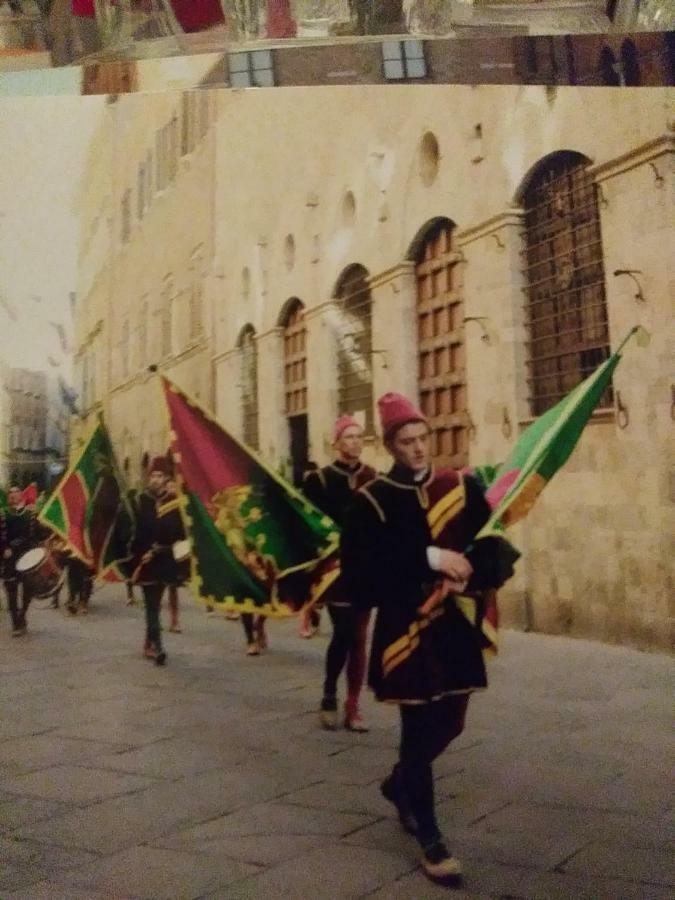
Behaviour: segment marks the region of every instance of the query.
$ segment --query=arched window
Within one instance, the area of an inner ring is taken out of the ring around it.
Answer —
[[[294,298],[287,303],[281,318],[281,324],[283,328],[285,403],[289,430],[290,448],[294,484],[299,485],[308,460],[309,450],[307,404],[307,373],[306,344],[307,332],[304,320],[304,306],[300,300]]]
[[[246,445],[256,450],[259,449],[258,402],[257,390],[258,386],[257,369],[257,351],[255,330],[251,325],[247,325],[242,331],[238,342],[241,352],[241,393],[243,428],[243,440]]]
[[[286,403],[286,412],[288,416],[306,414],[307,406],[306,326],[304,322],[304,306],[300,300],[294,298],[287,306],[282,322],[284,330],[284,376]]]
[[[341,303],[337,361],[338,371],[338,408],[340,413],[360,414],[366,432],[371,433],[373,429],[372,341],[371,294],[368,282],[368,272],[362,265],[354,264],[344,271],[337,284],[335,295]]]
[[[468,464],[468,417],[463,318],[464,314],[461,269],[457,264],[462,256],[454,247],[454,225],[449,219],[440,219],[431,224],[414,243],[412,253],[416,265],[418,334],[419,388],[421,409],[428,418],[432,432],[432,457],[437,464],[460,468]]]
[[[589,161],[579,154],[565,151],[549,156],[535,170],[523,193],[526,232],[524,256],[529,336],[529,376],[531,413],[538,416],[551,407],[588,375],[609,355],[609,341],[602,246],[596,187],[588,169]],[[601,405],[608,405],[611,401],[609,394]]]
[[[625,86],[639,86],[641,83],[641,75],[636,45],[630,38],[623,41],[621,48],[621,65],[623,76],[623,82]]]

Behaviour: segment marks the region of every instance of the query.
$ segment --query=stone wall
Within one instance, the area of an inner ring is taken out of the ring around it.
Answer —
[[[214,130],[202,149],[180,165],[180,173],[111,262],[112,295],[109,303],[110,371],[115,372],[117,330],[145,295],[160,316],[167,266],[187,283],[192,249],[197,243],[205,247],[203,281],[210,311],[200,342],[181,341],[160,364],[183,387],[196,394],[239,436],[242,428],[239,339],[245,326],[253,326],[257,336],[260,451],[276,466],[289,456],[289,429],[284,410],[282,317],[291,297],[305,304],[308,342],[310,456],[321,464],[330,458],[329,437],[337,410],[335,291],[342,272],[357,263],[367,269],[372,298],[374,396],[395,389],[414,395],[417,389],[417,328],[413,248],[427,226],[443,216],[455,223],[466,316],[484,316],[488,341],[476,325],[465,329],[472,464],[502,461],[528,420],[520,191],[536,164],[553,152],[572,149],[587,156],[602,193],[600,207],[610,339],[613,348],[636,323],[652,332],[649,349],[629,345],[613,381],[624,411],[607,410],[589,425],[575,453],[513,537],[523,552],[517,576],[501,598],[504,621],[515,626],[651,647],[668,647],[673,548],[672,404],[667,326],[673,286],[665,249],[672,241],[672,122],[668,119],[666,89],[612,91],[588,88],[391,86],[216,92],[213,96]],[[125,380],[112,376],[105,400],[116,441],[133,457],[164,450],[168,439],[156,382],[137,363]],[[154,131],[170,115],[171,95],[132,97],[118,122],[113,208],[117,209]],[[388,464],[378,434],[369,440],[365,455],[374,465]],[[616,269],[639,270],[644,300],[637,300],[631,279],[612,276]],[[439,151],[433,160],[425,150],[432,132]]]

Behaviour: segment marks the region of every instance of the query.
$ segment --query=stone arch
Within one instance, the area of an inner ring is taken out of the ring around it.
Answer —
[[[431,233],[444,225],[448,225],[453,229],[457,226],[452,220],[445,216],[437,216],[427,221],[416,233],[409,246],[405,256],[406,260],[416,262],[422,249]]]
[[[539,159],[530,167],[521,181],[514,195],[513,201],[512,205],[519,208],[523,205],[525,198],[530,187],[536,180],[542,171],[544,170],[556,159],[561,160],[566,157],[572,161],[575,159],[588,165],[594,161],[582,153],[578,151],[567,149],[562,149],[552,152]]]

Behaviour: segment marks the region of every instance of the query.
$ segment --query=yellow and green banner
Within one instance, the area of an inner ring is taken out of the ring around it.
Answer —
[[[170,421],[172,454],[181,482],[183,513],[192,548],[192,585],[198,597],[210,604],[243,612],[253,612],[276,617],[291,614],[302,606],[309,583],[307,576],[321,561],[336,550],[339,538],[337,525],[262,461],[257,454],[228,433],[198,402],[190,398],[164,376],[162,384]]]

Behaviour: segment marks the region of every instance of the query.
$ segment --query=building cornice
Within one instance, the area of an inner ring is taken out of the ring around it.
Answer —
[[[597,184],[651,162],[659,158],[675,152],[675,134],[664,134],[635,148],[626,153],[607,161],[591,166],[588,171],[594,178]],[[664,173],[658,173],[662,179]]]
[[[271,328],[266,331],[260,332],[256,337],[258,343],[265,339],[275,336],[279,337],[279,336],[283,335],[284,330],[283,326],[277,325]]]
[[[386,284],[398,278],[406,276],[414,275],[415,267],[415,261],[407,260],[398,263],[394,266],[381,272],[368,277],[366,280],[371,290]]]
[[[214,364],[229,360],[240,355],[243,349],[239,346],[235,346],[235,347],[212,355],[211,359]],[[256,334],[256,340],[259,338]]]
[[[305,310],[304,315],[305,321],[309,321],[320,316],[324,312],[329,309],[333,309],[341,304],[337,298],[332,298]]]
[[[457,232],[456,239],[458,246],[463,247],[475,241],[488,236],[492,234],[496,234],[503,229],[511,227],[521,227],[524,214],[524,211],[517,208],[511,208],[500,213],[470,227]]]

